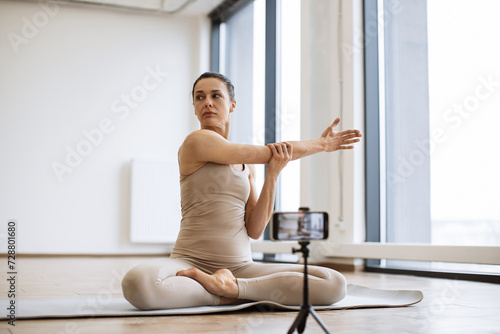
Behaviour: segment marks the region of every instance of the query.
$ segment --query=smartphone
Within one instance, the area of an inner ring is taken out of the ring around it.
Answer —
[[[274,212],[272,217],[271,232],[271,239],[275,241],[292,240],[323,240],[328,238],[328,212],[308,212]]]

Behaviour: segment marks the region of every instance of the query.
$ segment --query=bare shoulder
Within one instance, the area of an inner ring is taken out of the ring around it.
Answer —
[[[217,133],[210,130],[203,129],[194,131],[187,136],[181,146],[181,149],[185,148],[190,149],[197,147],[204,144],[210,143],[214,141],[221,141],[221,140],[225,141],[225,139]]]
[[[219,135],[213,132],[214,131],[207,130],[201,129],[203,130],[198,130],[194,131],[187,136],[181,145],[179,150],[180,154],[183,151],[189,151],[204,143],[208,140],[210,140],[214,139],[214,134],[218,136]]]
[[[202,129],[191,133],[185,138],[178,151],[178,155],[180,171],[182,175],[189,175],[205,164],[208,160],[206,156],[207,151],[211,151],[211,145],[220,140],[225,140],[223,137],[213,131]]]
[[[272,153],[267,146],[232,143],[216,132],[211,130],[197,130],[187,136],[179,149],[178,155],[181,172],[184,175],[190,175],[186,172],[193,172],[208,162],[212,162],[220,164],[264,164],[268,163]]]

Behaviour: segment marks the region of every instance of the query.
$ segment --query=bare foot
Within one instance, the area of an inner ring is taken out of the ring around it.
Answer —
[[[234,276],[228,269],[220,269],[211,275],[207,274],[196,268],[191,268],[177,272],[176,276],[184,276],[192,278],[201,284],[205,289],[211,293],[221,297],[221,305],[232,303],[237,299],[239,290],[236,278]]]

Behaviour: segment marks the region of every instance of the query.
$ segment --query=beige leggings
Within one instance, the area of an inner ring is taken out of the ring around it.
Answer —
[[[301,305],[303,296],[303,265],[258,263],[250,261],[234,266],[221,266],[186,258],[167,258],[152,260],[136,265],[125,275],[122,281],[123,296],[134,306],[142,310],[179,308],[200,306],[219,305],[220,297],[210,293],[200,284],[191,278],[175,275],[178,271],[194,267],[210,274],[221,268],[228,268],[237,279],[239,290],[238,299],[258,301],[266,300],[288,305]],[[343,299],[346,293],[346,282],[344,276],[332,269],[315,266],[308,266],[310,303],[314,305],[328,305]]]

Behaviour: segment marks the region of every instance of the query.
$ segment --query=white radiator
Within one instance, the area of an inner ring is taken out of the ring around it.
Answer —
[[[132,159],[131,178],[131,225],[130,234],[131,242],[140,243],[166,243],[175,242],[179,231],[181,216],[179,174],[178,165],[176,161],[145,159]]]

